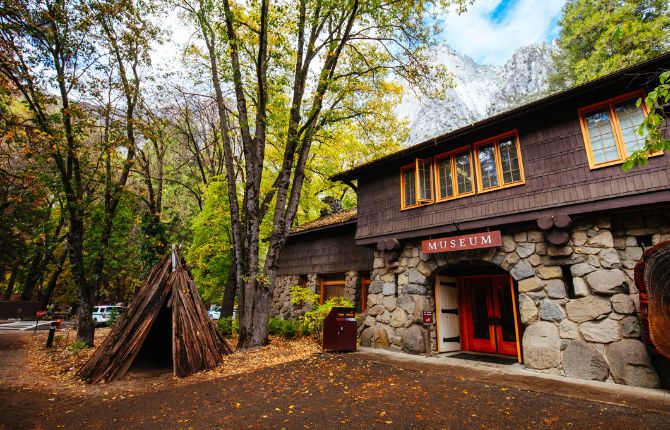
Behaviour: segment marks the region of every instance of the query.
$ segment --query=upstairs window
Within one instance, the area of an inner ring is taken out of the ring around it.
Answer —
[[[437,176],[437,201],[441,201],[473,194],[474,188],[472,161],[471,152],[469,146],[436,157],[435,162],[435,168]]]
[[[513,132],[497,136],[493,138],[482,141],[475,144],[476,163],[478,176],[478,187],[480,192],[485,192],[511,186],[523,184],[525,180],[524,177],[517,133]]]
[[[433,185],[432,159],[418,159],[413,163],[401,168],[401,195],[402,209],[406,209],[432,203],[433,201]]]
[[[648,111],[643,103],[640,107],[636,106],[637,99],[645,97],[642,91],[638,91],[583,108],[579,110],[580,122],[585,143],[588,161],[591,169],[609,166],[621,163],[636,150],[641,149],[644,145],[645,135],[638,134],[638,129]],[[652,155],[660,155],[661,152]]]
[[[427,159],[416,159],[414,163],[401,167],[401,210],[407,209],[467,196],[525,183],[522,161],[517,131],[512,131],[474,144],[465,146]],[[476,176],[478,187],[474,187]]]

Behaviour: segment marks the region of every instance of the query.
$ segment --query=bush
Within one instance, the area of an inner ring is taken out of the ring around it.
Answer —
[[[272,335],[279,335],[283,321],[284,320],[274,318],[270,318],[268,322],[268,326],[269,334]]]
[[[323,304],[319,304],[320,298],[319,294],[313,292],[307,288],[296,286],[290,287],[291,303],[303,305],[311,305],[313,309],[305,313],[301,320],[303,335],[316,334],[319,341],[320,339],[324,320],[334,306],[349,307],[353,307],[352,303],[345,297],[335,297],[330,299]]]
[[[272,318],[268,322],[268,327],[270,335],[280,336],[289,339],[294,339],[301,336],[305,334],[302,323],[298,321],[292,320],[284,320]]]
[[[114,307],[110,311],[109,315],[109,319],[107,323],[107,326],[111,327],[112,326],[117,322],[120,316],[120,312],[118,308]]]
[[[85,341],[78,339],[77,339],[67,347],[67,349],[73,351],[77,351],[88,348],[88,346]]]
[[[231,316],[229,316],[220,318],[217,322],[217,326],[220,332],[225,336],[230,336],[234,333],[238,332],[238,321]]]

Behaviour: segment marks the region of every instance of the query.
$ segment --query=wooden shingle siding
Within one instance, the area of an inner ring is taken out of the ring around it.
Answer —
[[[670,189],[669,161],[668,154],[650,158],[648,165],[623,173],[619,165],[590,170],[577,110],[581,107],[631,91],[630,83],[617,82],[570,98],[554,105],[524,114],[441,141],[424,149],[411,157],[432,157],[456,148],[517,128],[525,173],[526,184],[406,210],[400,211],[400,190],[398,178],[400,166],[407,163],[409,158],[395,160],[362,172],[358,178],[358,228],[356,237],[359,244],[372,243],[379,238],[414,231],[423,233],[444,227],[444,231],[458,230],[458,223],[490,219],[492,224],[511,214],[539,212],[551,208],[560,213],[560,208],[608,200],[611,207],[624,208],[630,206],[633,196],[662,191]]]
[[[356,228],[356,223],[343,226],[337,226],[312,232],[307,232],[297,235],[290,235],[280,255],[278,275],[296,275],[316,273],[341,273],[349,271],[371,271],[373,264],[373,253],[372,249],[356,245],[354,237]]]

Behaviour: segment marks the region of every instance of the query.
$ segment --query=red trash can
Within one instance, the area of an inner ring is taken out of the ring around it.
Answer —
[[[324,321],[323,330],[323,350],[336,352],[347,351],[356,351],[357,345],[357,324],[355,316],[355,308],[343,307],[333,307]]]

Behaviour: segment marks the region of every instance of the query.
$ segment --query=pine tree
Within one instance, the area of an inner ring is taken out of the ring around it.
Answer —
[[[560,22],[561,30],[558,41],[559,48],[554,57],[557,71],[550,79],[551,85],[556,90],[583,83],[666,52],[670,49],[670,8],[668,0],[569,0],[565,6]]]

